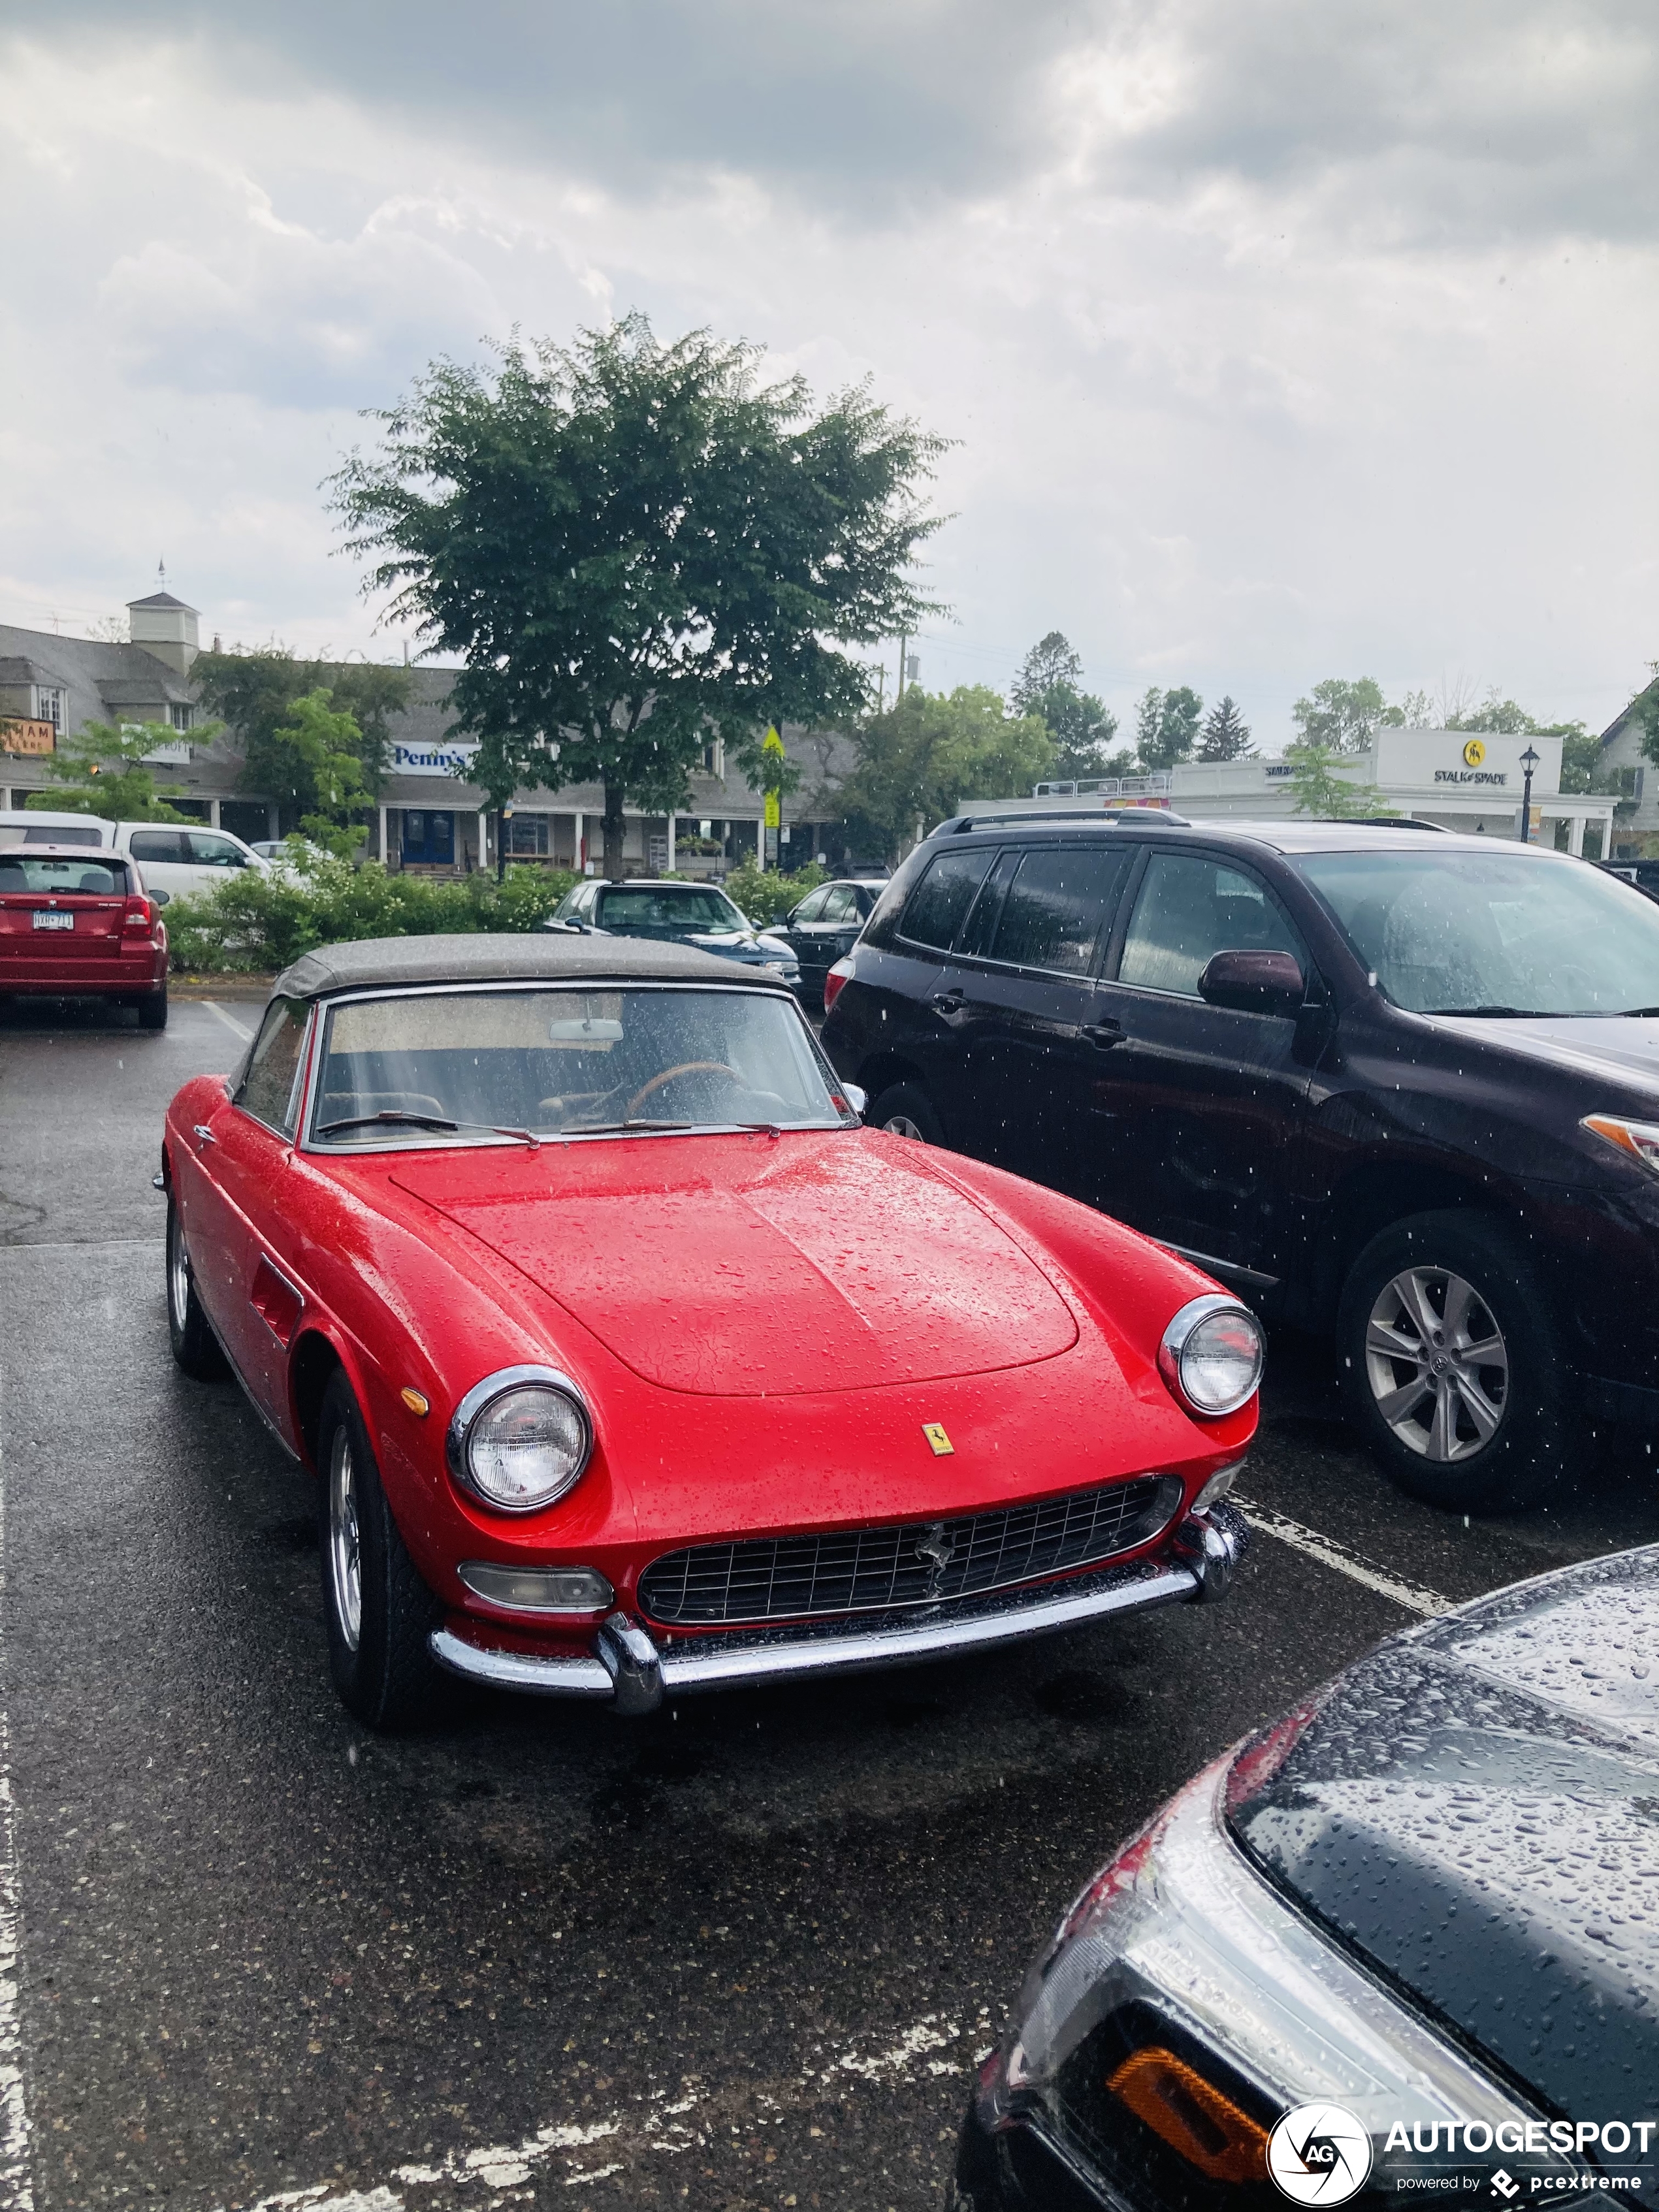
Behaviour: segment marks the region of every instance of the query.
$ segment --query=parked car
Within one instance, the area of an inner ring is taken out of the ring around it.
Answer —
[[[775,975],[795,988],[800,984],[799,967],[793,949],[781,936],[757,930],[729,896],[714,884],[649,879],[588,879],[573,887],[542,927],[551,932],[574,930],[688,945]]]
[[[842,878],[823,884],[809,893],[788,915],[777,933],[789,946],[799,963],[803,1001],[816,1011],[823,1007],[825,981],[830,969],[850,950],[885,887],[885,879]]]
[[[1659,1732],[1659,1547],[1547,1574],[1399,1635],[1189,1783],[1086,1887],[1029,1973],[1013,2018],[972,2095],[956,2168],[955,2212],[1161,2212],[1363,2202],[1449,2191],[1490,2204],[1650,2196],[1659,2172],[1651,2106],[1658,2075],[1659,1832],[1652,1815]]]
[[[830,983],[824,1043],[840,1074],[869,1091],[878,1126],[951,1146],[1065,1191],[1146,1231],[1245,1295],[1268,1316],[1333,1333],[1358,1419],[1397,1482],[1418,1497],[1456,1511],[1517,1506],[1575,1477],[1596,1432],[1615,1420],[1659,1429],[1659,911],[1635,890],[1571,857],[1473,836],[1330,823],[1142,825],[1112,821],[948,826],[911,854]]]
[[[232,878],[235,872],[251,868],[267,872],[270,864],[231,833],[193,825],[122,822],[116,825],[111,849],[130,854],[142,865],[149,882],[174,896],[207,892]]]
[[[185,1084],[166,1115],[161,1183],[167,1194],[167,1301],[173,1357],[192,1376],[232,1369],[283,1444],[319,1476],[324,1595],[334,1680],[349,1707],[374,1726],[420,1713],[436,1665],[481,1684],[647,1711],[665,1696],[940,1657],[1150,1606],[1223,1595],[1245,1534],[1225,1498],[1255,1425],[1261,1334],[1248,1310],[1184,1262],[1035,1185],[866,1129],[782,981],[676,945],[531,934],[368,941],[313,951],[281,975],[240,1069]]]
[[[1597,864],[1607,873],[1630,883],[1649,897],[1659,902],[1659,861],[1658,860],[1610,861]]]
[[[160,915],[167,893],[149,890],[140,869],[131,860],[77,846],[42,843],[0,848],[0,997],[94,997],[137,1009],[141,1028],[159,1031],[167,1024],[167,932]]]

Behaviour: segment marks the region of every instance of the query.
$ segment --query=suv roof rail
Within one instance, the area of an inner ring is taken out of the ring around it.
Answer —
[[[1371,815],[1368,816],[1329,817],[1334,820],[1351,822],[1358,826],[1375,826],[1393,827],[1412,830],[1425,830],[1437,834],[1451,834],[1443,823],[1395,815]]]
[[[1039,802],[1019,800],[975,809],[940,823],[929,835],[933,837],[1023,823],[1079,823],[1110,826],[1128,823],[1183,828],[1190,826],[1189,818],[1165,807],[1127,805],[1117,808],[1079,806],[1076,804],[1045,805]]]

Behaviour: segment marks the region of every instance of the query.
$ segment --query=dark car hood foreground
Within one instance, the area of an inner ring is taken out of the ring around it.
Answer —
[[[1560,1069],[1591,1077],[1602,1076],[1624,1085],[1636,1084],[1659,1093],[1659,1018],[1614,1016],[1489,1018],[1430,1016],[1436,1027],[1490,1045],[1497,1045]]]
[[[1565,2113],[1643,2107],[1659,2076],[1659,1547],[1533,1582],[1395,1640],[1345,1674],[1308,1712],[1245,1752],[1235,1769],[1231,1814],[1236,1834],[1264,1869],[1346,1942]]]

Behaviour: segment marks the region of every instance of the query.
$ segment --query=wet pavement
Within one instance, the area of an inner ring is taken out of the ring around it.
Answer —
[[[0,2203],[27,2203],[3,2137],[24,2161],[38,2209],[165,2203],[194,2212],[282,2201],[307,2212],[484,2212],[488,2206],[937,2209],[973,2056],[986,2047],[1029,1954],[1100,1859],[1199,1763],[1410,1618],[1423,1590],[1451,1599],[1659,1534],[1653,1459],[1583,1434],[1582,1484],[1558,1510],[1467,1526],[1401,1500],[1346,1431],[1317,1346],[1278,1342],[1248,1493],[1274,1516],[1224,1607],[1178,1609],[967,1663],[685,1705],[645,1721],[482,1696],[429,1735],[376,1739],[343,1712],[327,1683],[310,1481],[281,1456],[233,1385],[190,1383],[168,1358],[161,1282],[162,1200],[150,1188],[164,1103],[190,1073],[231,1065],[254,1008],[181,1002],[161,1036],[94,1013],[0,1010],[0,1437],[5,1578],[0,1670],[12,1790],[14,1896],[0,1880]],[[7,1939],[20,1945],[8,2017]],[[4,2071],[14,2027],[21,2084]]]

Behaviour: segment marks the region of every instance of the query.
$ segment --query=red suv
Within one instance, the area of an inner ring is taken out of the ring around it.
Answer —
[[[138,867],[129,859],[69,845],[34,845],[0,852],[0,995],[95,996],[136,1007],[142,1028],[159,1031],[167,1024],[167,939],[160,910],[167,893],[147,893]]]

